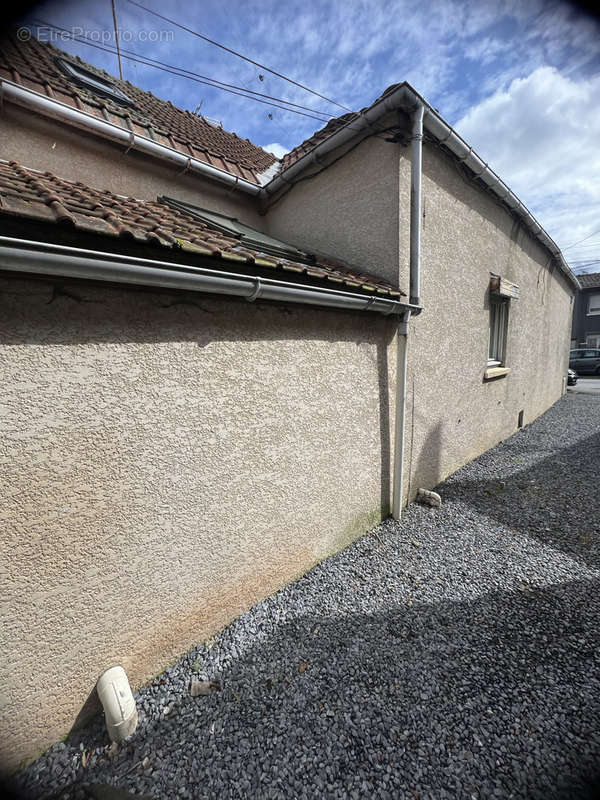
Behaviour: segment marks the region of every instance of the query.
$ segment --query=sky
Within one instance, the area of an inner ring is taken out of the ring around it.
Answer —
[[[265,66],[254,66],[126,0],[115,0],[122,48],[182,69],[305,106],[304,116],[217,90],[195,81],[123,59],[123,78],[177,105],[219,120],[225,128],[281,156],[343,110],[328,99],[355,111],[372,103],[388,85],[406,80],[464,137],[528,207],[561,248],[574,271],[600,271],[600,23],[575,6],[556,0],[265,0],[137,0],[146,7]],[[35,28],[38,36],[118,76],[117,57],[63,34],[59,39],[46,22],[114,49],[114,30],[110,0],[51,0],[32,9],[22,20]],[[266,71],[266,66],[328,98],[324,100]]]

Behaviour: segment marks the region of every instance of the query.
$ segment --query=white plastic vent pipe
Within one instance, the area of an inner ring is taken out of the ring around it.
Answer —
[[[115,666],[105,671],[98,680],[96,686],[98,695],[103,707],[104,711],[107,730],[111,741],[119,743],[128,738],[136,729],[138,720],[136,704],[124,668],[120,666]]]

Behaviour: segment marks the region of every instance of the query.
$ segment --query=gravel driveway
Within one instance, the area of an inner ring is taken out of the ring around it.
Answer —
[[[70,784],[107,783],[156,798],[402,798],[413,800],[453,798],[591,798],[600,775],[600,396],[572,395],[564,398],[542,418],[456,473],[439,488],[445,504],[438,510],[411,505],[400,524],[387,521],[342,552],[242,616],[207,646],[200,646],[138,695],[142,723],[131,743],[110,759],[102,719],[55,747],[20,776],[22,796],[41,798],[62,787],[55,797],[88,797]],[[209,696],[189,697],[188,686],[191,675],[220,682],[222,688]]]

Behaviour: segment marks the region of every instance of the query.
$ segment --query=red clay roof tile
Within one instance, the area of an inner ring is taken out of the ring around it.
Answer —
[[[281,169],[285,170],[338,130],[359,117],[367,109],[363,109],[359,112],[350,112],[328,121],[324,127],[316,131],[309,137],[284,156],[281,161]],[[395,90],[401,84],[393,84],[388,86],[379,98],[375,102]]]
[[[375,277],[350,270],[333,262],[323,260],[308,264],[264,254],[241,244],[239,239],[217,230],[198,218],[160,202],[136,200],[68,181],[47,172],[43,174],[26,168],[13,161],[0,162],[0,214],[26,219],[70,225],[84,233],[101,234],[130,239],[161,247],[174,248],[219,257],[227,261],[233,260],[248,265],[265,266],[291,273],[301,273],[314,280],[323,280],[398,298],[401,293],[390,284]]]
[[[274,156],[248,140],[210,124],[201,117],[176,107],[171,102],[162,100],[143,90],[58,49],[49,43],[37,41],[34,37],[24,43],[13,34],[6,34],[0,41],[0,77],[110,121],[127,129],[131,127],[142,136],[155,139],[188,154],[196,152],[199,159],[211,163],[207,153],[222,159],[219,167],[253,182],[258,182],[257,176],[269,168],[276,160]],[[131,99],[133,105],[126,107],[110,98],[100,96],[91,90],[78,85],[59,68],[56,58],[61,58],[94,74],[105,81],[109,81]]]

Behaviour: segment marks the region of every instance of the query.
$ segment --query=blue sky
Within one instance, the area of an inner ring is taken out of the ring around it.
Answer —
[[[201,2],[139,0],[144,5],[218,41],[354,110],[370,104],[388,85],[407,79],[507,182],[560,245],[574,268],[600,257],[600,24],[566,3],[549,0],[445,0],[356,1],[208,0]],[[124,48],[211,77],[298,103],[328,114],[343,113],[336,107],[141,10],[126,0],[115,2]],[[190,111],[202,103],[202,114],[221,120],[223,126],[281,155],[323,125],[315,120],[255,103],[124,59],[124,78]],[[113,46],[111,0],[40,3],[25,19],[30,23],[40,19]],[[81,43],[54,40],[56,45],[118,75],[116,57]],[[40,37],[48,39],[51,31],[40,29]]]

